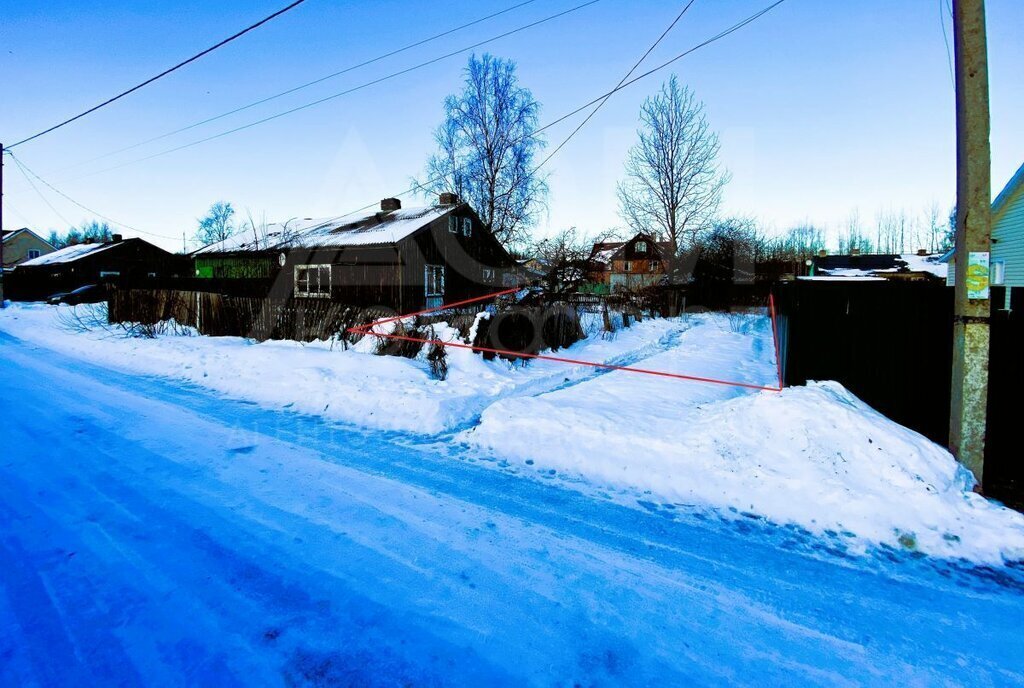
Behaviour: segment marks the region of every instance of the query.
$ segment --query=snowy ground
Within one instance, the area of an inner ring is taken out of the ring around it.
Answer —
[[[824,539],[834,549],[862,555],[879,547],[995,565],[1024,561],[1024,516],[972,493],[970,475],[942,448],[878,415],[835,383],[815,384],[778,393],[540,361],[525,366],[486,361],[466,350],[450,349],[450,377],[444,381],[431,380],[426,361],[370,354],[375,342],[369,337],[349,351],[324,343],[269,342],[256,344],[243,339],[175,336],[136,340],[103,331],[84,333],[67,329],[71,308],[27,305],[0,311],[0,331],[72,356],[129,371],[195,383],[229,397],[393,433],[395,442],[432,445],[436,453],[475,459],[534,478],[556,477],[562,484],[618,503],[798,526]],[[769,319],[758,315],[702,314],[672,320],[650,319],[603,339],[598,331],[559,356],[763,385],[776,383],[774,348]]]
[[[645,511],[564,489],[557,480],[525,480],[513,470],[411,444],[405,434],[358,430],[311,415],[270,410],[178,381],[123,373],[0,334],[0,398],[5,434],[0,464],[0,685],[542,685],[1024,685],[1024,575],[1011,569],[971,568],[896,552],[889,557],[846,557],[821,550],[817,537],[755,519],[728,521],[661,509]]]

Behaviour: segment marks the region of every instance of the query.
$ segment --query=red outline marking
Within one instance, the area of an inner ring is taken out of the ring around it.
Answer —
[[[472,350],[476,352],[485,352],[525,359],[544,360],[591,367],[652,375],[662,377],[744,388],[762,391],[780,392],[782,388],[781,375],[781,364],[778,353],[778,338],[775,323],[774,302],[770,294],[769,302],[780,382],[778,387],[760,385],[639,368],[586,361],[540,354],[532,354],[477,346],[462,343],[371,332],[373,327],[384,324],[494,298],[519,291],[521,286],[482,296],[390,318],[374,321],[365,325],[347,328],[348,332],[374,336],[379,338],[421,343]]]

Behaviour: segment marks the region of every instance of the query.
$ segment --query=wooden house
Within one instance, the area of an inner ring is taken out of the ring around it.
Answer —
[[[518,265],[468,204],[462,203],[452,194],[442,194],[437,205],[403,209],[398,198],[382,199],[379,211],[330,218],[293,220],[268,226],[265,231],[243,232],[194,252],[196,278],[215,280],[222,292],[231,293],[231,281],[265,280],[267,296],[280,298],[329,299],[354,305],[383,306],[403,313],[485,295],[518,283]]]
[[[53,252],[57,249],[29,228],[21,228],[16,230],[2,231],[3,257],[3,268],[11,268],[25,262]]]
[[[670,242],[659,242],[646,233],[639,233],[627,241],[621,242],[605,242],[594,244],[589,258],[588,279],[592,284],[603,286],[610,292],[631,291],[655,285],[661,282],[668,272],[671,247]]]
[[[185,271],[182,259],[142,239],[136,238],[123,239],[116,233],[109,242],[87,242],[66,247],[26,261],[14,268],[8,275],[5,283],[6,295],[13,300],[42,300],[59,293],[70,292],[80,287],[107,283],[136,286],[172,277]]]

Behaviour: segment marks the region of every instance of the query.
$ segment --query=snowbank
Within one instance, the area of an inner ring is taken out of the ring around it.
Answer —
[[[745,517],[753,515],[838,538],[855,552],[877,543],[930,554],[996,564],[1024,559],[1024,516],[971,492],[973,478],[946,450],[875,412],[837,383],[825,382],[777,392],[758,392],[614,373],[536,397],[500,400],[485,411],[478,426],[462,435],[463,440],[483,451],[528,464],[543,473],[552,471],[623,489],[627,497],[691,507],[708,507]],[[712,375],[726,373],[721,366],[726,361],[732,373],[751,380],[770,375],[766,350],[769,328],[762,321],[745,334],[722,327],[722,316],[705,316],[702,322],[682,334],[679,345],[645,364]]]
[[[75,314],[89,313],[93,307],[50,306],[39,304],[16,304],[0,313],[0,330],[26,341],[99,364],[143,374],[188,381],[234,398],[274,408],[284,408],[370,428],[430,434],[452,430],[473,420],[490,402],[514,394],[535,394],[595,373],[593,368],[538,361],[522,366],[500,361],[488,362],[466,349],[448,349],[449,375],[445,381],[432,380],[426,360],[374,355],[377,339],[367,337],[345,352],[339,343],[276,341],[258,342],[236,337],[160,336],[153,339],[125,337],[96,327],[90,332],[75,331]],[[564,351],[583,360],[625,364],[656,350],[659,342],[689,325],[680,320],[648,320],[608,339],[593,336]],[[452,338],[456,333],[442,324],[435,327],[439,338]]]

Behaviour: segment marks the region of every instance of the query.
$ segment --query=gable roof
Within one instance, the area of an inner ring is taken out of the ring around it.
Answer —
[[[1024,184],[1024,165],[1023,163],[992,203],[992,215],[995,216],[1005,205],[1010,199],[1016,190]]]
[[[360,246],[377,246],[394,244],[423,229],[436,220],[466,205],[457,205],[416,207],[386,212],[356,213],[347,215],[314,219],[293,220],[268,225],[265,236],[257,237],[247,231],[240,232],[220,242],[216,242],[195,251],[193,255],[218,253],[266,251],[299,248],[318,248]]]
[[[607,264],[618,258],[626,246],[640,239],[645,240],[653,245],[659,254],[671,253],[671,242],[661,242],[657,241],[651,236],[645,233],[641,232],[635,235],[627,241],[605,242],[600,242],[593,245],[589,259],[592,262]]]
[[[30,267],[69,263],[81,259],[88,255],[93,255],[116,245],[121,242],[108,242],[104,243],[85,243],[72,245],[21,263],[20,267]]]
[[[3,230],[1,235],[2,237],[2,241],[6,242],[23,233],[29,234],[33,236],[38,240],[48,246],[52,249],[56,250],[56,248],[48,241],[29,228],[25,227],[14,230]]]

